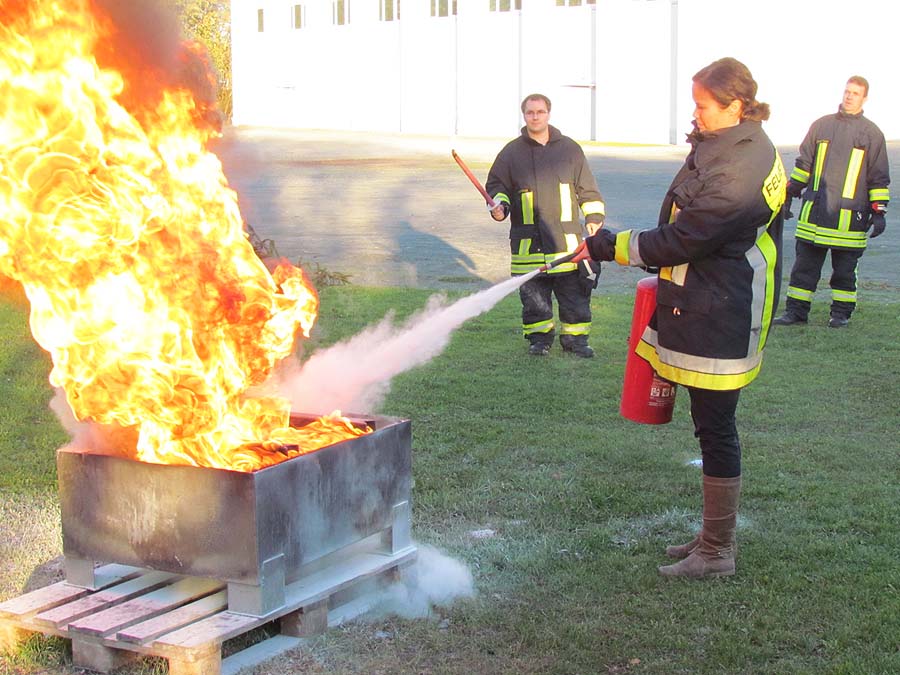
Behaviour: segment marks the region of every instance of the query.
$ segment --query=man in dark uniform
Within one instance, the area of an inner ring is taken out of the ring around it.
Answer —
[[[870,230],[869,238],[875,238],[884,231],[890,179],[885,139],[878,127],[864,116],[862,108],[868,93],[868,82],[859,75],[848,79],[839,112],[821,118],[814,122],[802,143],[788,186],[788,204],[793,197],[803,197],[796,232],[796,258],[790,277],[785,313],[773,321],[775,325],[805,325],[827,251],[831,251],[832,275],[830,281],[832,292],[829,326],[835,328],[846,327],[857,302],[857,267],[867,245],[866,233]]]
[[[520,136],[508,143],[498,155],[490,171],[485,187],[497,205],[490,214],[499,222],[510,215],[511,275],[526,274],[573,252],[583,239],[583,229],[578,211],[583,212],[588,233],[593,235],[603,223],[605,206],[580,145],[549,124],[551,102],[543,94],[531,94],[520,104],[525,123]],[[526,282],[521,288],[523,334],[530,341],[529,354],[539,356],[548,355],[556,330],[553,318],[552,294],[555,294],[559,307],[560,343],[564,351],[588,359],[595,354],[588,344],[591,321],[590,298],[600,266],[590,260],[579,263],[564,263]]]

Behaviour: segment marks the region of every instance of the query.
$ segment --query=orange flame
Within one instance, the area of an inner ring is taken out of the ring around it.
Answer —
[[[318,298],[302,270],[282,262],[271,275],[255,254],[244,233],[236,194],[229,188],[219,160],[205,146],[217,133],[210,121],[210,102],[156,68],[133,62],[114,64],[106,53],[101,64],[94,52],[118,38],[112,21],[89,0],[0,0],[0,273],[21,282],[31,306],[30,325],[36,341],[52,355],[51,384],[62,388],[77,419],[136,430],[138,460],[251,470],[364,432],[337,418],[323,419],[315,430],[291,429],[288,400],[277,396],[252,396],[247,390],[265,382],[278,362],[292,353],[297,331],[308,337],[318,309]],[[196,48],[184,45],[180,56],[196,66]],[[289,451],[265,449],[271,443]]]

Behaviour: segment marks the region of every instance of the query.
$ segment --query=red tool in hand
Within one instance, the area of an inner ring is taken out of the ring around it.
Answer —
[[[485,200],[490,209],[496,208],[499,204],[493,200],[482,185],[467,166],[455,150],[451,150],[452,157],[460,167]]]
[[[586,241],[582,241],[572,253],[557,259],[539,268],[539,272],[545,272],[558,266],[565,263],[572,262],[577,263],[581,261],[590,259],[590,253],[588,250]]]

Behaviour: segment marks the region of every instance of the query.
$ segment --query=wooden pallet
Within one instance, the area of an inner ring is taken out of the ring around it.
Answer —
[[[325,632],[326,628],[370,610],[372,601],[362,592],[374,579],[399,578],[411,573],[417,550],[411,547],[392,555],[360,551],[306,576],[285,588],[286,603],[263,618],[228,611],[226,586],[222,582],[113,564],[96,569],[98,589],[92,591],[61,582],[0,603],[0,652],[12,650],[36,632],[70,639],[75,666],[105,673],[143,655],[167,658],[171,675],[228,675],[262,662],[286,650],[302,645],[305,638]],[[222,659],[221,643],[278,619],[281,634]]]

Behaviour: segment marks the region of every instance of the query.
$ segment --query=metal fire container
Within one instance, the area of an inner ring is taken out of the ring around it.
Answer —
[[[121,457],[60,450],[57,459],[64,553],[68,583],[95,589],[94,562],[123,564],[228,582],[229,610],[262,616],[284,605],[284,587],[300,578],[311,563],[365,539],[380,535],[380,549],[389,555],[410,547],[411,433],[410,421],[380,416],[352,420],[357,424],[367,423],[374,431],[251,473],[211,468],[144,463]],[[292,425],[301,426],[315,418],[292,414]]]

